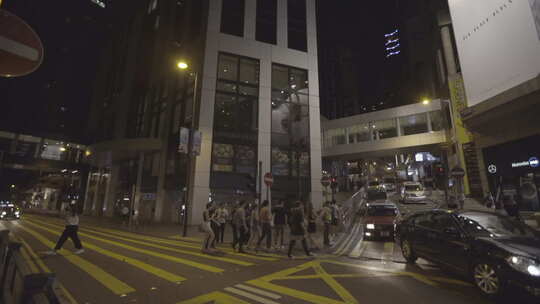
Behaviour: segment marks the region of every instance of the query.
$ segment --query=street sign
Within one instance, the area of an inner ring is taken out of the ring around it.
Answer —
[[[190,132],[188,128],[181,127],[179,131],[179,141],[178,152],[181,153],[185,154],[188,153],[189,137],[189,132]]]
[[[273,185],[274,180],[271,172],[267,172],[264,176],[264,181],[267,186],[270,187]]]
[[[0,76],[5,77],[14,77],[23,76],[31,73],[39,67],[43,60],[44,50],[40,39],[33,29],[23,20],[15,15],[4,10],[0,9]]]
[[[321,179],[321,183],[324,187],[328,187],[330,185],[330,181],[331,182],[329,177],[327,176],[323,176]]]
[[[451,176],[456,177],[462,177],[466,174],[465,173],[464,169],[463,169],[459,167],[454,167],[451,171]]]

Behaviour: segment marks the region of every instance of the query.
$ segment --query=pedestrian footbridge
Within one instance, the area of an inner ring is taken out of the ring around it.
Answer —
[[[447,142],[450,117],[446,105],[448,101],[436,100],[427,104],[419,103],[333,120],[321,120],[322,132],[323,158],[349,160],[370,157],[381,157],[417,151],[430,152],[440,150],[442,144]]]

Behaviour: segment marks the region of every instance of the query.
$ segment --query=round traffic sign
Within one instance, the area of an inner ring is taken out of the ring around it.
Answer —
[[[328,187],[330,185],[330,181],[331,182],[329,177],[327,176],[323,176],[321,179],[321,183],[324,187]]]
[[[23,76],[31,73],[39,67],[43,59],[43,47],[40,39],[33,29],[23,20],[17,16],[4,10],[0,9],[0,76],[7,77],[12,77]]]
[[[270,187],[272,186],[274,179],[273,181],[273,177],[271,173],[272,172],[267,172],[264,176],[264,181],[267,186]]]
[[[494,174],[497,172],[497,168],[496,165],[492,164],[488,166],[488,171],[490,174]]]

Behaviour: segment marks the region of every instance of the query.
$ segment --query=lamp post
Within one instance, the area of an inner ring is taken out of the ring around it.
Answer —
[[[197,157],[193,154],[193,131],[197,128],[196,115],[197,117],[198,95],[197,93],[198,89],[198,72],[191,70],[194,75],[193,101],[192,106],[189,137],[187,153],[186,176],[186,192],[185,190],[186,197],[184,203],[185,207],[184,212],[183,231],[182,235],[185,237],[187,235],[188,215],[190,211],[191,203],[193,195],[193,188],[194,178],[192,177],[193,173],[193,158]],[[176,65],[178,69],[185,71],[189,71],[191,66],[185,61],[179,60]]]

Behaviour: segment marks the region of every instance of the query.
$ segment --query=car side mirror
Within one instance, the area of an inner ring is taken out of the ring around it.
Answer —
[[[459,231],[454,227],[448,227],[444,229],[444,233],[448,236],[452,237],[453,238],[461,238],[461,235]]]

